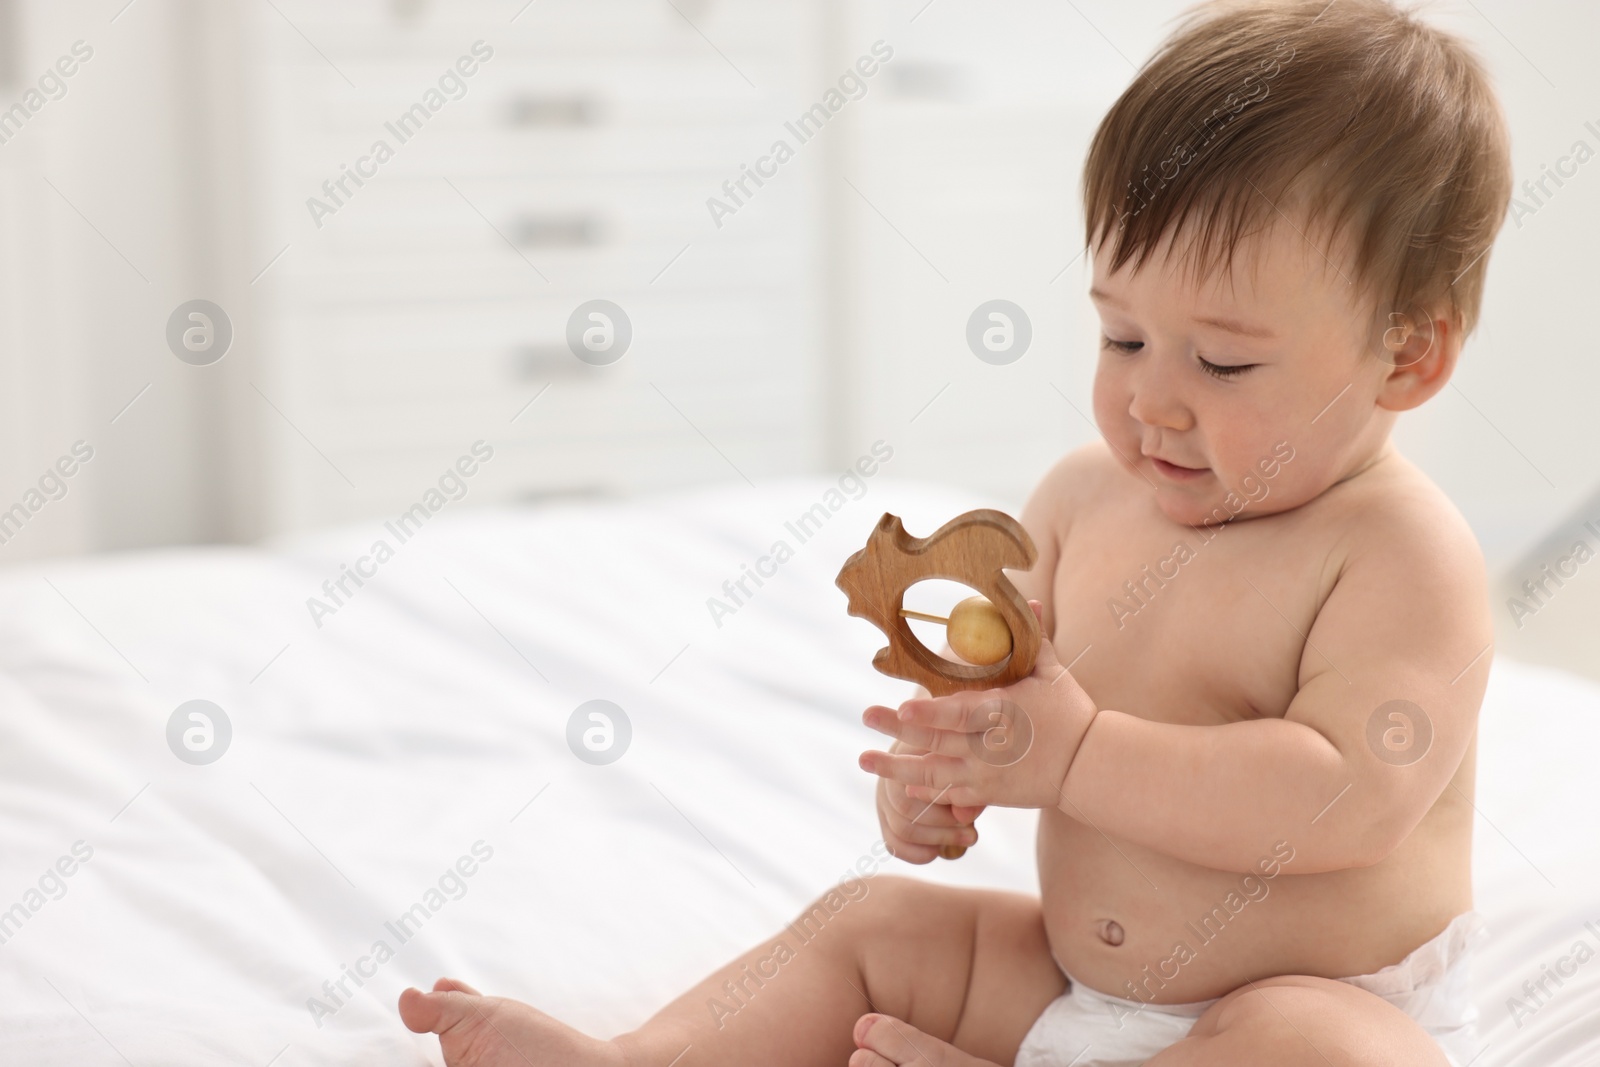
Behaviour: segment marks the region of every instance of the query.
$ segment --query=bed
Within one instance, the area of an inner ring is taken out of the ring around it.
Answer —
[[[638,499],[440,513],[378,562],[375,541],[399,542],[379,521],[251,549],[181,550],[13,567],[0,580],[0,1063],[274,1066],[439,1063],[436,1040],[406,1033],[394,1011],[399,990],[447,974],[531,1003],[592,1034],[630,1029],[704,973],[790,919],[804,903],[874,852],[872,785],[853,758],[876,737],[858,723],[866,703],[897,700],[906,688],[869,668],[878,633],[847,615],[832,575],[886,509],[918,532],[985,501],[963,492],[879,476],[852,498],[824,479],[721,488]],[[1563,673],[1497,660],[1483,714],[1475,862],[1477,898],[1490,926],[1479,969],[1483,1067],[1600,1064],[1600,776],[1600,688]],[[981,845],[960,862],[899,871],[944,882],[1032,888],[1032,818],[1015,810],[990,812]],[[612,762],[578,759],[568,737],[575,710],[598,699],[623,710],[632,738]],[[224,729],[173,715],[197,699],[223,710],[232,738],[211,763],[178,759],[175,751],[216,753]],[[821,501],[829,519],[802,542],[791,523]],[[736,583],[764,557],[762,582]]]

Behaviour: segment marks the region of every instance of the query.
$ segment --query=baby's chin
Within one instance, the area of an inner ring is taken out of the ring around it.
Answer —
[[[1292,510],[1318,495],[1320,491],[1310,492],[1303,486],[1288,486],[1251,498],[1240,492],[1230,492],[1213,480],[1209,487],[1160,487],[1156,493],[1158,509],[1172,522],[1194,527],[1208,526],[1215,527],[1232,521],[1265,517]]]
[[[1263,501],[1252,501],[1240,493],[1229,493],[1218,478],[1206,478],[1206,484],[1193,487],[1177,486],[1159,486],[1156,492],[1156,500],[1159,510],[1172,522],[1194,527],[1219,525],[1240,517],[1251,517],[1257,514],[1274,510]]]
[[[1158,508],[1166,518],[1175,523],[1193,527],[1209,525],[1215,526],[1231,518],[1231,514],[1220,504],[1220,498],[1215,501],[1205,501],[1192,497],[1183,497],[1167,492],[1158,492],[1157,497]]]

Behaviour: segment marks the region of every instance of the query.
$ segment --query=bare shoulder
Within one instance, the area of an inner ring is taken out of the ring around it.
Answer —
[[[1050,529],[1059,537],[1070,524],[1071,516],[1084,506],[1101,496],[1121,470],[1104,442],[1098,440],[1064,455],[1049,468],[1031,494],[1024,511],[1024,522],[1035,535],[1034,525]]]
[[[1386,594],[1405,593],[1404,600],[1436,615],[1444,611],[1456,616],[1456,622],[1470,626],[1472,619],[1488,626],[1487,574],[1482,550],[1468,523],[1445,493],[1415,465],[1395,452],[1369,470],[1325,494],[1332,513],[1324,517],[1339,529],[1341,581],[1383,585]]]
[[[1038,562],[1031,572],[1012,575],[1019,588],[1029,599],[1038,599],[1044,604],[1046,633],[1054,633],[1053,580],[1063,544],[1071,528],[1073,518],[1103,493],[1118,469],[1104,441],[1097,441],[1072,451],[1054,463],[1031,492],[1019,519],[1038,549]]]
[[[1386,549],[1410,556],[1429,555],[1451,564],[1469,563],[1483,570],[1483,552],[1466,519],[1440,488],[1410,460],[1395,452],[1367,473],[1365,484],[1355,487],[1348,502],[1354,546],[1372,551]]]

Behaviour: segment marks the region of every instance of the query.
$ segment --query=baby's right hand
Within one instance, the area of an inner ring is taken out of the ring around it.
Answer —
[[[909,863],[925,864],[938,857],[940,847],[946,845],[969,847],[977,841],[977,834],[973,824],[984,807],[956,807],[940,803],[933,804],[909,798],[905,783],[880,778],[877,790],[877,810],[884,842],[892,855]],[[892,750],[920,755],[920,750],[897,743]]]

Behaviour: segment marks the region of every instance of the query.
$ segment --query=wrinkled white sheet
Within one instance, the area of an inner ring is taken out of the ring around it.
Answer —
[[[436,1064],[437,1041],[407,1034],[393,1009],[398,990],[448,974],[526,1001],[594,1034],[629,1029],[712,967],[771,932],[864,856],[877,839],[870,783],[854,756],[877,741],[858,721],[866,703],[900,699],[907,687],[870,669],[878,632],[846,614],[832,576],[885,509],[922,533],[983,499],[880,475],[803,545],[784,524],[823,498],[826,480],[519,511],[441,513],[317,628],[305,601],[386,533],[374,522],[262,550],[188,550],[56,563],[0,573],[0,1063],[13,1065]],[[1559,673],[1498,661],[1483,716],[1476,860],[1478,902],[1491,927],[1480,970],[1485,1050],[1478,1066],[1600,1062],[1600,962],[1571,962],[1577,941],[1600,951],[1600,778],[1600,688]],[[967,859],[900,872],[964,883],[1032,889],[1031,817],[994,810]],[[579,703],[600,697],[621,705],[634,727],[631,749],[611,766],[587,766],[566,748],[566,720]],[[192,698],[216,702],[232,721],[232,747],[207,767],[179,762],[165,743],[168,715]],[[718,627],[705,602],[783,539],[795,553]],[[419,902],[426,918],[403,944],[389,925]],[[351,996],[332,999],[323,986],[342,978]],[[379,965],[370,955],[379,940],[396,952]],[[363,958],[364,986],[343,976]],[[1537,1005],[1521,985],[1545,980]],[[313,996],[333,1013],[313,1018]]]

